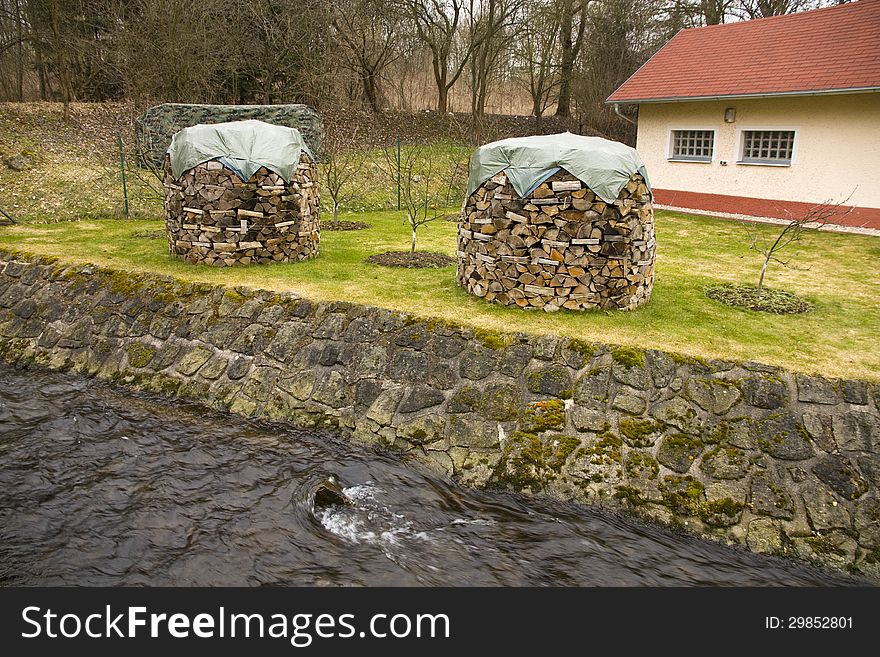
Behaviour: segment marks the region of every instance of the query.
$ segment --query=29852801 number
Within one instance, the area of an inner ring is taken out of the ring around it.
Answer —
[[[797,617],[788,617],[787,628],[792,629],[852,629],[853,626],[852,617],[817,616]]]

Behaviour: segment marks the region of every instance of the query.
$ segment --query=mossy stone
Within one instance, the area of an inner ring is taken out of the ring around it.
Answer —
[[[572,422],[575,427],[578,431],[601,431],[607,424],[607,413],[602,411],[588,408],[584,408],[576,404],[570,411]]]
[[[258,406],[256,402],[243,396],[239,395],[235,397],[235,398],[229,408],[229,411],[236,414],[249,417],[255,414]]]
[[[620,464],[622,459],[621,455],[622,439],[608,429],[607,426],[605,430],[597,434],[595,440],[591,441],[587,441],[585,445],[577,450],[576,457],[581,458],[585,458],[590,464],[598,466],[614,466]]]
[[[632,447],[641,448],[653,446],[655,442],[665,428],[664,424],[648,418],[622,418],[619,422],[620,432],[627,443]]]
[[[645,364],[644,351],[632,347],[620,346],[612,349],[611,354],[614,362],[626,368],[631,368],[635,367],[644,368]]]
[[[827,489],[824,485],[808,481],[801,484],[801,495],[810,525],[814,530],[821,531],[832,529],[850,529],[852,522],[848,507],[835,493]]]
[[[485,347],[494,350],[499,350],[504,349],[512,344],[513,340],[512,336],[508,334],[503,334],[499,332],[482,328],[478,328],[473,331],[477,341]]]
[[[741,394],[736,384],[725,380],[692,377],[686,383],[684,389],[684,396],[694,402],[702,409],[717,415],[726,414],[740,398]]]
[[[839,495],[848,500],[854,500],[868,491],[868,484],[851,462],[840,455],[826,455],[812,466],[813,473]]]
[[[481,380],[485,378],[494,371],[498,360],[498,353],[492,350],[484,348],[468,349],[461,357],[459,368],[459,373],[463,378],[476,381]]]
[[[698,516],[701,505],[705,502],[705,486],[692,476],[666,475],[660,484],[661,493],[664,503],[677,513],[690,516]]]
[[[444,400],[444,396],[442,392],[426,385],[420,384],[416,384],[406,390],[407,392],[400,404],[398,408],[398,412],[403,413],[410,413],[415,412],[441,404]]]
[[[874,492],[874,496],[864,496],[856,503],[853,518],[853,526],[860,544],[875,551],[880,557],[880,500]]]
[[[136,368],[143,368],[147,366],[152,359],[156,352],[155,348],[140,342],[133,342],[128,345],[127,352],[129,365]]]
[[[204,365],[213,354],[213,351],[204,347],[198,346],[187,351],[180,359],[176,367],[176,371],[186,376],[190,376],[196,373],[202,365]]]
[[[556,365],[551,365],[528,373],[527,378],[527,384],[528,390],[536,394],[549,395],[561,398],[570,398],[573,393],[573,377],[567,368]]]
[[[387,426],[391,424],[395,412],[404,392],[403,388],[393,388],[382,391],[366,412],[366,417],[382,426]]]
[[[624,470],[630,479],[643,481],[648,480],[652,481],[657,479],[659,472],[659,466],[656,460],[648,453],[639,451],[632,451],[626,457],[624,461]]]
[[[420,350],[426,347],[431,336],[429,331],[424,323],[416,323],[399,330],[394,339],[394,345]],[[315,337],[322,337],[317,335]]]
[[[443,439],[445,431],[446,419],[442,415],[434,414],[430,414],[424,416],[416,417],[406,422],[400,424],[397,428],[397,434],[412,443],[420,445],[426,445],[431,444]]]
[[[231,380],[237,380],[243,378],[250,370],[253,360],[251,357],[235,357],[229,364],[227,371],[227,377]]]
[[[788,397],[787,388],[783,381],[770,374],[763,374],[743,379],[740,384],[743,396],[747,403],[758,408],[772,410],[780,408],[786,404]]]
[[[522,393],[519,387],[511,384],[500,384],[496,383],[488,386],[483,397],[483,414],[489,419],[505,422],[517,419],[522,405]]]
[[[448,401],[446,407],[447,412],[452,413],[469,413],[482,411],[483,407],[483,395],[481,390],[474,386],[470,386],[466,385],[455,392]]]
[[[529,364],[532,358],[532,348],[526,345],[512,345],[504,350],[501,357],[499,369],[501,373],[511,377],[519,377]]]
[[[704,457],[701,463],[701,469],[714,479],[721,480],[741,480],[748,474],[751,465],[748,455],[743,451],[734,447],[726,446],[718,446],[709,451]]]
[[[529,404],[524,410],[520,423],[520,431],[526,433],[539,433],[552,430],[561,430],[565,427],[566,419],[565,403],[560,400],[545,400]]]
[[[562,358],[568,366],[577,370],[583,367],[594,355],[598,350],[598,346],[578,339],[573,339],[563,346],[562,351]]]
[[[458,447],[482,449],[498,449],[500,445],[500,436],[497,423],[484,420],[478,417],[471,417],[451,414],[448,418],[445,434],[452,446]]]
[[[574,398],[578,405],[586,408],[599,409],[605,409],[609,396],[609,392],[611,388],[611,368],[607,366],[596,366],[577,379],[574,388]]]
[[[752,478],[750,490],[750,507],[754,514],[783,519],[792,519],[794,514],[794,503],[792,498],[779,481],[765,474],[758,474]]]
[[[502,457],[494,478],[497,483],[520,491],[535,491],[543,489],[549,483],[558,477],[569,457],[580,444],[580,440],[573,436],[558,434],[548,436],[543,439],[533,433],[518,431],[508,438],[503,445]]]
[[[666,467],[676,472],[683,473],[687,472],[693,463],[700,455],[703,449],[703,443],[699,438],[688,434],[677,433],[663,438],[657,453],[657,460]]]
[[[619,390],[612,403],[612,408],[632,415],[642,415],[645,411],[647,407],[647,402],[645,398],[638,395],[628,394],[622,394]]]
[[[799,421],[798,417],[791,413],[776,413],[753,425],[759,447],[765,452],[779,459],[786,460],[804,460],[812,457],[814,453],[809,434]]]

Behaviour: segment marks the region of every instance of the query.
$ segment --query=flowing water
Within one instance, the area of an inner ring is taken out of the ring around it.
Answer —
[[[856,581],[777,558],[763,557],[630,522],[598,511],[552,501],[467,489],[404,464],[399,457],[346,442],[330,433],[297,430],[207,411],[198,406],[136,394],[80,377],[2,367],[0,371],[0,585],[263,585],[839,585]],[[353,505],[313,510],[311,500],[318,484],[332,474],[344,485]]]

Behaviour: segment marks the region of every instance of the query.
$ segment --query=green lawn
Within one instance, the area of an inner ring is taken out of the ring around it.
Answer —
[[[802,242],[798,262],[809,270],[791,270],[776,266],[769,271],[766,284],[798,293],[816,305],[806,315],[776,316],[729,308],[704,297],[704,286],[720,281],[755,282],[760,258],[750,250],[746,226],[731,221],[658,212],[656,226],[658,249],[655,291],[648,306],[633,312],[553,313],[502,308],[469,296],[456,287],[454,266],[433,270],[398,270],[363,263],[365,256],[386,250],[408,248],[409,235],[400,213],[392,211],[350,215],[346,217],[373,223],[373,229],[353,232],[323,232],[320,258],[310,262],[224,269],[188,265],[170,258],[165,240],[132,236],[139,232],[161,230],[160,220],[108,220],[26,225],[0,228],[0,247],[57,257],[75,263],[90,262],[119,269],[161,272],[183,279],[297,292],[310,298],[348,300],[496,330],[563,334],[585,340],[667,350],[697,357],[760,361],[810,373],[880,381],[880,282],[875,265],[880,255],[878,238],[822,232],[809,234]],[[455,255],[455,223],[436,221],[419,231],[419,248]],[[758,227],[768,234],[779,228]]]

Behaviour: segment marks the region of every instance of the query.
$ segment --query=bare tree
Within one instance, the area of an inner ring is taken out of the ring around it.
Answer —
[[[472,4],[465,0],[396,0],[405,14],[412,22],[419,40],[430,50],[433,76],[437,91],[437,112],[447,112],[449,92],[462,75],[476,44],[472,41],[466,42],[459,53],[456,48],[462,26],[464,25]]]
[[[444,150],[436,147],[415,144],[402,146],[398,165],[396,146],[384,149],[384,170],[396,184],[399,175],[402,204],[406,212],[404,222],[411,230],[411,254],[415,253],[418,229],[428,223],[446,216],[445,210],[461,195],[461,183],[466,179],[467,163],[462,160],[459,152],[451,147]]]
[[[557,5],[560,18],[560,37],[561,49],[559,95],[558,95],[556,115],[562,117],[571,117],[571,101],[573,78],[577,61],[583,44],[586,25],[585,12],[590,0],[558,0]]]
[[[739,14],[749,19],[763,18],[797,12],[802,10],[819,6],[822,2],[815,0],[739,0],[734,8]]]
[[[21,5],[21,0],[15,0],[14,5],[14,16],[16,49],[16,95],[19,102],[23,102],[24,56],[23,58],[24,35],[24,18]]]
[[[494,78],[505,53],[515,40],[517,32],[524,26],[518,21],[524,0],[470,0],[471,6],[468,30],[469,41],[473,46],[470,64],[471,106],[473,138],[478,141],[481,130],[483,116]]]
[[[307,33],[313,26],[305,25],[300,17],[301,3],[297,0],[274,0],[274,2],[260,2],[237,7],[241,15],[238,24],[250,27],[247,31],[249,38],[245,41],[252,44],[253,56],[248,58],[247,64],[251,64],[260,102],[267,104],[284,100],[285,92],[296,84],[296,73],[305,63],[299,45],[310,38]]]
[[[382,0],[338,0],[332,4],[330,22],[333,37],[345,51],[344,66],[359,78],[365,98],[371,110],[377,114],[381,112],[381,79],[386,68],[399,57],[402,25],[393,12],[389,12]]]
[[[339,210],[359,197],[363,190],[359,184],[362,172],[368,159],[367,151],[360,147],[360,129],[356,123],[348,133],[326,133],[323,143],[323,156],[319,164],[322,192],[329,196],[332,206],[332,224],[338,224]]]
[[[521,55],[526,74],[524,82],[532,101],[532,114],[537,118],[539,126],[544,113],[555,101],[560,82],[559,39],[560,25],[553,2],[535,0],[526,7],[524,22],[527,26],[521,37]]]
[[[757,288],[758,295],[762,292],[766,272],[771,262],[775,262],[785,267],[795,269],[809,269],[797,265],[792,261],[799,253],[794,253],[784,259],[779,256],[780,252],[795,243],[801,240],[805,232],[819,230],[836,217],[842,218],[853,211],[852,207],[846,208],[845,204],[849,201],[850,196],[842,202],[833,204],[830,200],[815,206],[806,211],[801,217],[790,220],[773,239],[762,239],[755,227],[751,226],[751,239],[750,250],[755,251],[763,256],[763,262],[758,279]]]
[[[700,0],[699,7],[705,25],[711,25],[720,24],[725,22],[725,18],[733,5],[735,0]]]
[[[158,98],[166,102],[214,102],[224,95],[219,84],[230,64],[231,55],[218,46],[219,41],[233,26],[220,21],[235,16],[235,8],[225,11],[224,3],[235,4],[229,0],[217,0],[209,6],[199,0],[139,0],[137,19],[125,25],[120,40],[124,49],[126,91],[128,96],[134,99],[150,100]]]
[[[586,24],[586,45],[583,49],[573,89],[579,119],[582,124],[626,142],[633,143],[635,138],[635,127],[614,114],[604,101],[618,85],[624,82],[664,41],[664,21],[655,13],[656,0],[604,0],[589,7],[583,19]]]
[[[21,101],[23,100],[24,73],[25,62],[24,55],[24,48],[30,36],[25,33],[29,27],[26,22],[21,0],[0,0],[0,70],[9,68],[4,63],[14,56],[15,77],[11,80],[4,75],[0,75],[0,88],[4,93],[5,97]]]

